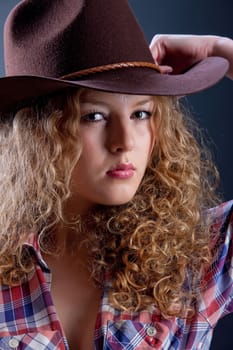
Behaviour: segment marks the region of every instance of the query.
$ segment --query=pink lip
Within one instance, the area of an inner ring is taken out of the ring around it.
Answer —
[[[125,179],[129,178],[133,176],[135,171],[135,167],[131,164],[124,164],[122,163],[113,168],[108,171],[107,170],[107,175],[111,177],[121,179]]]

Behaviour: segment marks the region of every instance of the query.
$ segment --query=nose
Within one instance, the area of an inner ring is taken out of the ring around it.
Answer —
[[[108,127],[107,138],[107,146],[109,150],[111,153],[130,152],[133,148],[135,143],[134,132],[133,126],[131,124],[129,118],[126,122],[126,119],[116,118],[116,120],[112,121]]]

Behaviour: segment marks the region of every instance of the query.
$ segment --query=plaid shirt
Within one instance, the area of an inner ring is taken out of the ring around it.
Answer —
[[[233,224],[233,200],[211,210],[214,227],[218,233],[218,242],[217,257],[205,279],[207,283],[207,287],[203,293],[194,318],[190,321],[178,318],[166,320],[162,318],[158,310],[154,308],[137,313],[128,313],[116,310],[109,305],[108,298],[109,283],[107,280],[99,312],[97,317],[93,349],[98,350],[147,350],[151,349],[170,350],[209,349],[214,327],[220,318],[233,311],[233,294],[232,287],[233,273],[232,264],[233,248],[231,239]],[[59,349],[68,350],[68,345],[53,304],[50,292],[51,280],[51,274],[42,259],[36,243],[30,246],[37,259],[35,270],[28,278],[26,283],[15,287],[1,286],[0,297],[0,349],[49,350]]]

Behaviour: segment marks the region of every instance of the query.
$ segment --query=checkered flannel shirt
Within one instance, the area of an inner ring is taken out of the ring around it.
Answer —
[[[194,318],[190,321],[184,319],[176,318],[167,320],[162,318],[159,312],[155,307],[138,313],[127,313],[116,310],[108,303],[108,295],[109,281],[107,281],[96,322],[93,350],[151,350],[155,349],[166,350],[209,349],[214,327],[220,318],[233,311],[232,285],[233,275],[232,262],[233,252],[232,239],[233,217],[233,200],[211,210],[214,226],[218,233],[218,252],[216,260],[213,264],[211,269],[205,277],[208,287],[203,293]],[[49,350],[59,349],[68,350],[68,344],[51,298],[50,288],[51,284],[51,273],[42,259],[35,241],[30,248],[36,256],[37,263],[34,272],[28,277],[28,281],[21,285],[13,287],[1,286],[0,295],[0,349]]]

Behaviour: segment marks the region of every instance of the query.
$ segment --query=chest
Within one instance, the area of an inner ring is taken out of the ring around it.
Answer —
[[[86,291],[82,288],[73,289],[68,287],[64,289],[62,287],[59,292],[52,293],[52,296],[57,315],[69,346],[69,350],[94,350],[94,335],[97,316],[100,304],[101,295],[101,291],[95,288]]]
[[[100,288],[96,287],[91,277],[87,262],[84,257],[66,254],[60,258],[58,257],[44,256],[47,264],[49,266],[51,273],[50,293],[55,310],[56,316],[57,316],[63,333],[68,342],[69,350],[94,350],[94,333],[97,316],[100,306],[102,291]]]

